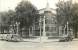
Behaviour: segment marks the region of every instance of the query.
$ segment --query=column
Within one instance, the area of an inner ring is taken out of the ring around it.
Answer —
[[[41,41],[41,32],[42,34],[41,29],[41,15],[40,18],[39,22],[40,32],[40,43]]]
[[[68,22],[67,23],[67,34],[69,34]]]
[[[62,26],[59,26],[59,38],[62,34]]]
[[[19,35],[19,24],[21,23],[17,22],[16,21],[17,29],[17,35]]]
[[[29,29],[29,35],[27,36],[31,37],[30,36],[31,31],[30,33],[30,27]]]

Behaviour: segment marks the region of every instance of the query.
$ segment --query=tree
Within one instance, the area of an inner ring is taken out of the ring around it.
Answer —
[[[78,28],[78,3],[74,3],[76,4],[73,4],[72,13],[71,15],[74,16],[72,18],[71,27],[72,27],[74,31],[76,36],[77,36]]]
[[[1,24],[6,24],[10,25],[13,20],[13,17],[17,16],[15,15],[16,13],[14,11],[10,10],[7,12],[2,12],[0,13],[1,17]]]
[[[28,1],[23,1],[19,3],[15,10],[16,10],[17,15],[17,19],[19,19],[16,21],[20,22],[20,26],[21,28],[24,27],[30,27],[33,23],[33,21],[38,19],[39,17],[38,12],[36,7]]]
[[[66,24],[67,20],[69,23],[69,27],[73,29],[75,36],[77,36],[78,28],[78,3],[72,4],[72,2],[70,1],[65,2],[61,1],[57,4],[58,9],[57,7],[57,13],[56,17],[57,15],[57,20],[60,26],[61,24],[62,26]],[[60,21],[60,19],[61,19],[61,20]]]
[[[71,18],[72,16],[71,15],[72,3],[71,1],[65,1],[67,2],[61,1],[59,1],[56,6],[58,7],[56,11],[57,11],[57,15],[55,16],[57,16],[57,20],[59,25],[63,25],[64,26],[67,22],[67,20],[70,24]],[[61,19],[61,20],[60,21],[60,19]]]
[[[9,12],[0,12],[0,27],[2,31],[3,29],[2,33],[3,32],[5,31],[3,30],[9,30],[9,24],[10,26],[13,22],[12,23],[13,19],[14,15],[15,17],[15,12],[11,10],[7,11]]]

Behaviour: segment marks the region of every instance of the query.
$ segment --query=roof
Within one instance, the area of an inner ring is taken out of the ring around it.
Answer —
[[[45,8],[38,10],[39,12],[39,14],[43,14],[45,11],[49,11],[54,14],[56,14],[56,9],[50,8]]]

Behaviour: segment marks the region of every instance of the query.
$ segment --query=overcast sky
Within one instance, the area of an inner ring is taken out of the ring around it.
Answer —
[[[0,0],[0,12],[3,11],[8,11],[9,9],[14,10],[15,8],[18,4],[18,3],[22,1],[23,0]],[[38,9],[42,9],[42,8],[46,7],[47,1],[47,0],[29,0],[31,3],[35,5]],[[60,0],[48,0],[49,5],[50,8],[56,8],[55,4]]]

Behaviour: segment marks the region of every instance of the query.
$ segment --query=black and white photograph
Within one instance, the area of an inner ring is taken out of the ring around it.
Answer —
[[[0,0],[0,50],[78,50],[78,0]]]

